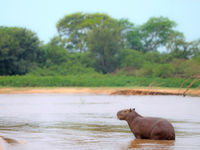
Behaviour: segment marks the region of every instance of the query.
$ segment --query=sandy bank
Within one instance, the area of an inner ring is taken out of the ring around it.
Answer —
[[[70,87],[64,88],[59,88],[55,87],[57,88],[0,88],[0,94],[41,94],[39,93],[44,94],[50,93],[61,94],[101,94],[124,95],[183,95],[183,93],[185,90],[186,89],[181,89],[163,88],[120,88],[83,88],[79,87],[75,88],[68,88]],[[186,95],[191,95],[200,96],[200,89],[189,89],[191,90],[187,91]]]
[[[58,88],[60,87],[52,88],[42,88],[39,87],[35,88],[0,88],[0,94],[38,94],[46,94],[50,93],[61,94],[110,94],[116,91],[118,89],[108,88],[83,88],[75,87],[77,88],[69,87],[71,88],[65,87],[67,88]]]

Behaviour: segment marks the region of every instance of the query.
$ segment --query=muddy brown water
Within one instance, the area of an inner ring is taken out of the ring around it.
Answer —
[[[25,144],[11,144],[7,145],[9,150],[65,150],[69,149],[88,150],[133,150],[137,149],[154,150],[200,150],[200,97],[166,96],[121,96],[99,95],[91,95],[85,94],[79,95],[57,94],[12,94],[10,95],[4,94],[0,96],[0,136],[3,136],[17,140],[21,140],[25,141]],[[137,112],[144,116],[153,116],[166,118],[174,125],[176,133],[176,141],[167,141],[135,140],[134,137],[125,121],[119,121],[116,116],[117,111],[126,108],[131,108],[135,107]]]

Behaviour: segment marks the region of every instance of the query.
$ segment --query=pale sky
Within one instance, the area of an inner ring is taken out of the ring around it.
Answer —
[[[174,21],[178,24],[177,29],[185,34],[185,36],[188,41],[194,40],[200,38],[200,0],[0,0],[0,26],[12,26],[25,27],[37,33],[39,39],[47,43],[53,36],[57,34],[56,25],[59,19],[63,18],[66,15],[77,12],[89,13],[93,13],[97,12],[102,13],[106,13],[110,16],[117,19],[126,18],[130,21],[138,25],[139,25],[145,22],[151,17],[157,17],[161,16],[168,17],[169,19]]]

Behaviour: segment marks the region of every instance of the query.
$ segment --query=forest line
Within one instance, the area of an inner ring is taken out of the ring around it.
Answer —
[[[70,14],[65,16],[57,22],[56,28],[57,26],[58,35],[51,38],[47,44],[42,43],[37,36],[37,34],[28,29],[19,27],[10,27],[0,26],[0,75],[6,76],[9,75],[22,75],[47,76],[91,75],[106,74],[112,75],[154,78],[187,78],[191,76],[198,76],[200,73],[200,40],[186,41],[183,33],[175,30],[177,23],[165,17],[151,17],[148,21],[141,25],[137,25],[127,19],[115,19],[106,14],[98,13],[82,13],[81,12]],[[160,49],[165,49],[161,51]]]

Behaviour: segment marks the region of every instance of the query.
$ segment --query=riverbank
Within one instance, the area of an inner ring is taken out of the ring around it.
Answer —
[[[70,87],[62,88],[64,87],[58,88],[60,87],[50,88],[44,88],[38,87],[36,88],[0,88],[0,94],[52,94],[97,94],[117,95],[183,95],[183,94],[186,90],[187,89],[169,88],[127,88],[109,87],[99,87],[95,88],[79,87]],[[189,89],[185,94],[185,95],[200,96],[200,89]]]

